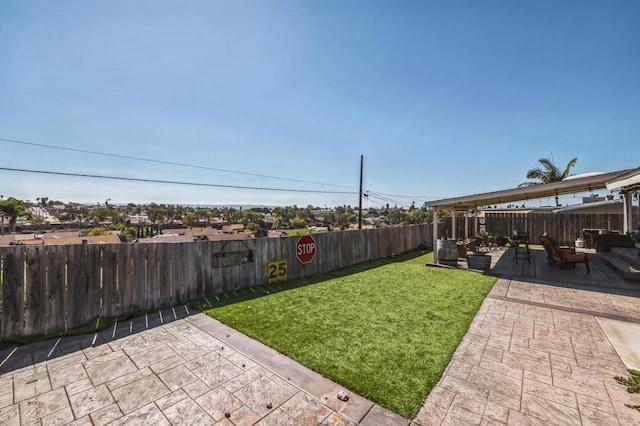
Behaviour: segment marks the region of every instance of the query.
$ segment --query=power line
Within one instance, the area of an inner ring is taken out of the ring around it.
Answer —
[[[282,177],[239,171],[211,167],[191,164],[139,157],[120,154],[116,154],[90,150],[24,141],[5,138],[0,138],[0,141],[16,144],[67,151],[117,158],[160,164],[214,171],[266,178],[325,186],[337,187],[351,189],[357,189],[356,187],[344,185],[326,183],[299,179]],[[446,198],[441,196],[417,196],[390,194],[381,192],[369,191],[369,194],[374,194],[391,197],[402,198],[413,201],[428,201],[433,199]],[[341,193],[350,194],[353,192],[344,192],[316,191],[320,193]],[[400,204],[405,204],[394,200],[384,200]],[[284,189],[285,191],[296,192]],[[306,193],[311,191],[302,191]]]
[[[385,203],[394,203],[395,205],[399,205],[405,207],[409,207],[409,204],[404,203],[396,200],[385,197],[369,194],[368,197],[370,199],[381,201]]]
[[[346,194],[358,194],[358,192],[340,191],[312,190],[281,188],[258,187],[231,185],[191,182],[149,179],[141,178],[124,177],[101,175],[87,174],[64,172],[37,170],[23,169],[0,167],[0,170],[15,172],[64,176],[102,179],[126,181],[150,183],[155,183],[181,185],[212,187],[253,190],[274,191],[306,193]]]
[[[379,195],[383,196],[387,196],[399,198],[403,198],[409,200],[419,200],[430,201],[430,200],[446,198],[447,197],[441,196],[416,195],[409,195],[391,194],[380,192],[374,191],[370,191],[370,193],[378,194]]]
[[[140,157],[108,153],[83,149],[67,147],[23,141],[3,138],[0,138],[0,141],[17,144],[68,151],[117,158],[134,160],[160,164],[184,167],[244,175],[257,177],[274,179],[328,186],[339,187],[352,189],[356,189],[355,187],[343,185],[304,180],[298,179],[273,176],[246,172],[223,169],[197,165],[168,161],[152,159]]]

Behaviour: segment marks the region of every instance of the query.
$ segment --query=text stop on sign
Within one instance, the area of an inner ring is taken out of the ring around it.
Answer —
[[[310,235],[302,235],[298,240],[296,244],[296,255],[299,261],[304,264],[309,263],[312,261],[316,254],[316,242],[314,238]]]

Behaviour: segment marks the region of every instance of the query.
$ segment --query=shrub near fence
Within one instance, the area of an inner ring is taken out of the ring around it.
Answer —
[[[430,224],[403,227],[315,234],[317,254],[311,263],[303,264],[296,259],[295,248],[298,237],[266,238],[231,241],[208,241],[181,243],[43,246],[18,246],[0,247],[0,309],[0,341],[23,336],[52,335],[89,324],[99,317],[119,317],[137,310],[146,310],[177,305],[205,296],[261,285],[267,282],[267,263],[286,259],[288,266],[288,279],[294,279],[328,272],[347,266],[412,250],[430,239]]]

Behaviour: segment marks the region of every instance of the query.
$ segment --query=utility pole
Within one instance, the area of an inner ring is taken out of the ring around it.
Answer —
[[[362,208],[363,186],[363,155],[361,155],[360,162],[360,175],[359,196],[359,203],[358,224],[358,229],[361,230],[362,228]]]

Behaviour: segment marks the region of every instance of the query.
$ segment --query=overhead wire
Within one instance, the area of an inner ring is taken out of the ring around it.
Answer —
[[[6,138],[0,138],[0,142],[4,142],[29,146],[67,151],[117,158],[183,167],[244,175],[265,178],[327,186],[337,187],[349,189],[357,189],[356,187],[344,185],[275,176],[241,171],[224,169],[192,164],[133,156],[121,154],[116,154],[105,152],[68,147],[32,142]],[[427,201],[445,197],[437,196],[417,196],[393,194],[374,191],[368,191],[369,195],[377,196],[384,201],[402,205],[411,205],[388,197],[405,199],[412,202],[419,201]],[[309,192],[345,194],[351,194],[354,192],[298,190],[285,189],[281,188],[265,188],[265,190],[296,192]],[[162,181],[148,180],[138,180],[147,182],[164,183]],[[233,188],[244,188],[241,186],[226,185],[226,187]],[[211,184],[211,186],[225,187],[225,186],[217,184]],[[165,183],[176,183],[178,182],[167,181]],[[245,187],[248,189],[255,187]],[[30,171],[34,173],[37,171]],[[76,174],[80,176],[83,174]]]
[[[153,159],[127,155],[102,152],[77,148],[59,146],[4,138],[0,138],[0,141],[16,144],[68,151],[123,159],[127,159],[152,163],[177,166],[198,169],[245,175],[249,176],[274,179],[327,186],[339,187],[351,189],[356,189],[355,187],[300,179],[280,177],[276,176],[247,172],[232,170],[211,167],[177,162]]]
[[[446,198],[447,197],[441,196],[416,195],[408,195],[392,194],[381,192],[375,191],[371,191],[369,192],[374,193],[380,195],[394,197],[399,198],[403,198],[408,200],[412,200],[430,201],[430,200]]]
[[[386,197],[383,197],[379,196],[369,193],[367,197],[376,200],[381,201],[385,203],[393,203],[393,204],[402,206],[409,207],[410,205],[397,200]]]
[[[262,187],[218,184],[196,182],[176,181],[127,177],[78,173],[51,171],[0,167],[0,170],[35,174],[56,175],[61,176],[90,178],[114,180],[149,183],[155,183],[181,185],[238,189],[269,191],[278,191],[304,193],[344,194],[358,194],[358,192],[346,191],[313,190],[299,189]]]

